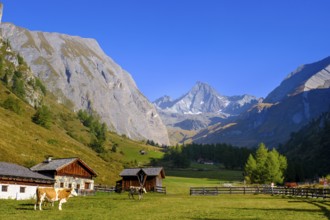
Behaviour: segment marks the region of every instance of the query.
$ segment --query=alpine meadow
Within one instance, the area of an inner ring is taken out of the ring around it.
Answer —
[[[243,2],[170,0],[155,3],[147,0],[136,2],[131,0],[119,1],[96,0],[87,4],[78,0],[49,2],[0,0],[0,219],[110,219],[146,220],[151,219],[223,220],[274,219],[297,220],[330,219],[330,48],[326,42],[329,2],[301,3],[281,1],[264,4]]]

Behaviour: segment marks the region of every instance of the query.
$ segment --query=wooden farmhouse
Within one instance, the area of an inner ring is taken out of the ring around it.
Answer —
[[[24,199],[29,199],[33,198],[36,192],[36,187],[41,186],[51,187],[54,185],[55,179],[42,175],[38,173],[34,172],[27,168],[19,165],[5,162],[0,162],[0,199],[15,199],[19,200]]]
[[[76,188],[80,192],[87,190],[94,190],[94,180],[93,178],[97,176],[96,172],[91,169],[85,162],[78,158],[72,158],[56,159],[48,158],[48,159],[39,164],[36,165],[32,167],[31,166],[31,170],[47,176],[55,179],[54,187]]]
[[[117,181],[116,188],[120,188],[123,190],[128,190],[130,186],[141,186],[141,185],[145,187],[147,191],[155,191],[157,186],[158,187],[162,187],[162,181],[165,177],[165,173],[163,168],[161,167],[152,167],[148,168],[134,168],[124,169],[119,175],[123,178],[119,181]]]

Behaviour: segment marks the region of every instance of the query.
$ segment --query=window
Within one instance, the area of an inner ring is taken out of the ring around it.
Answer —
[[[25,193],[25,191],[26,187],[20,187],[20,193]]]
[[[8,190],[8,186],[6,185],[2,185],[2,192],[7,192]]]
[[[72,184],[70,183],[68,186],[68,188],[72,188]]]
[[[60,184],[61,189],[62,188],[64,187],[64,183],[62,181]]]
[[[76,189],[80,189],[80,184],[77,184]]]

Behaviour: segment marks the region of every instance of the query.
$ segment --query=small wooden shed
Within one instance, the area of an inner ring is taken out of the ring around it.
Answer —
[[[50,177],[54,178],[56,182],[55,181],[54,187],[65,187],[69,188],[73,187],[79,190],[94,190],[94,180],[93,178],[97,176],[96,172],[89,167],[85,162],[78,158],[67,158],[55,159],[49,158],[44,161],[30,168],[31,170]]]
[[[133,168],[125,169],[119,174],[122,178],[121,180],[117,181],[116,188],[120,188],[122,190],[128,190],[130,186],[139,186],[143,185],[146,189],[148,191],[155,191],[156,187],[162,187],[162,181],[165,177],[165,173],[163,168],[161,167],[151,167],[147,168]]]

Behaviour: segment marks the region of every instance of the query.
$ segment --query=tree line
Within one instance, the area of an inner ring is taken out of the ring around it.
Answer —
[[[215,163],[223,164],[225,168],[232,169],[243,169],[244,166],[249,154],[254,152],[255,150],[243,147],[241,148],[235,147],[229,144],[199,144],[193,143],[181,146],[175,146],[166,148],[164,156],[160,162],[162,162],[169,166],[176,167],[184,168],[189,167],[192,161],[199,162],[205,162],[207,161]]]

